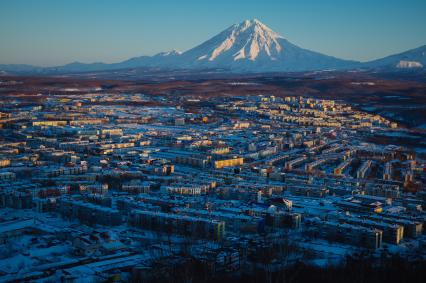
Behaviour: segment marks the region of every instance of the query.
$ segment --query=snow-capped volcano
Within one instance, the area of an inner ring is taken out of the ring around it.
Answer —
[[[142,66],[154,67],[199,69],[204,68],[218,68],[241,72],[298,71],[347,68],[358,65],[358,62],[343,60],[301,48],[291,43],[258,20],[254,19],[252,20],[246,20],[240,23],[231,26],[215,36],[201,44],[185,52],[181,53],[176,51],[164,52],[155,55],[151,57],[145,56],[133,58],[124,62],[120,63],[120,67],[135,67],[135,64]]]
[[[198,58],[198,60],[204,60],[213,61],[217,59],[220,60],[222,56],[227,59],[232,59],[233,61],[245,59],[253,61],[258,57],[264,56],[269,57],[273,60],[277,57],[282,50],[282,48],[277,39],[283,38],[256,19],[252,20],[247,20],[239,24],[235,24],[217,36],[203,44],[203,47],[207,47],[205,51],[201,48],[197,50],[206,53]]]
[[[328,56],[301,48],[291,43],[258,20],[255,19],[251,20],[246,20],[238,24],[234,24],[219,34],[199,45],[181,54],[182,66],[191,68],[196,67],[216,67],[232,69],[232,70],[258,72],[261,71],[291,71],[312,70],[334,68],[340,68],[355,64],[355,62],[343,60]]]

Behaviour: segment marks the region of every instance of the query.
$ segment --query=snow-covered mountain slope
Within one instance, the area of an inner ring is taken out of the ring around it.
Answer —
[[[426,64],[426,45],[413,49],[397,54],[388,56],[383,58],[368,62],[365,65],[372,68],[400,68],[398,69],[405,68],[403,69],[412,68],[423,68]]]
[[[241,23],[233,25],[217,35],[203,43],[183,53],[180,57],[180,65],[189,68],[199,68],[216,67],[240,71],[260,72],[267,71],[295,71],[342,68],[353,66],[356,62],[348,61],[339,59],[301,48],[291,43],[281,36],[259,21],[255,19],[253,20],[247,20]]]
[[[199,62],[229,62],[245,60],[255,61],[265,57],[271,60],[276,60],[283,48],[278,41],[283,38],[257,20],[247,20],[241,23],[233,25],[216,36],[200,45],[186,52],[184,56],[192,57]]]

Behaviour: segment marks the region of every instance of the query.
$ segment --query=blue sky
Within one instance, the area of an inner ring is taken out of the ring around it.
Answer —
[[[0,63],[22,63],[40,65],[58,65],[75,61],[88,62],[115,62],[142,55],[149,55],[173,49],[184,51],[206,40],[231,25],[247,19],[257,18],[278,33],[299,46],[342,58],[366,61],[426,44],[426,0],[239,0],[109,0],[0,0]]]

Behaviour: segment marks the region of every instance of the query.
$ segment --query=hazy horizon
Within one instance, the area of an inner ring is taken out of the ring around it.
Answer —
[[[143,55],[153,55],[157,53],[174,49],[181,51],[185,51],[205,41],[233,24],[249,19],[256,18],[287,39],[301,47],[344,59],[367,61],[426,45],[426,18],[423,14],[426,10],[426,1],[412,0],[408,6],[406,2],[394,0],[354,1],[291,1],[264,1],[261,6],[255,1],[217,1],[208,3],[195,1],[171,1],[167,0],[144,3],[137,1],[83,1],[79,0],[67,2],[46,0],[36,1],[17,0],[0,2],[0,33],[3,39],[0,48],[0,64],[26,64],[42,66],[57,66],[77,61],[87,63],[97,62],[112,63]]]

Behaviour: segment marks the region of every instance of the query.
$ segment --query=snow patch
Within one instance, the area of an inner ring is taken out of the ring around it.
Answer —
[[[423,66],[420,62],[414,61],[401,60],[396,66],[398,68],[423,68]]]

